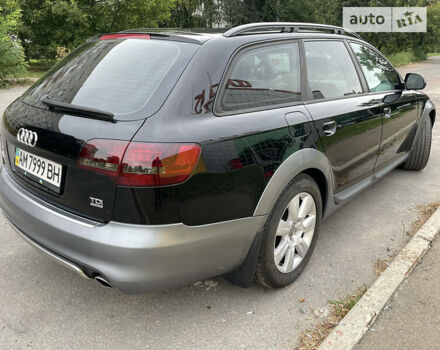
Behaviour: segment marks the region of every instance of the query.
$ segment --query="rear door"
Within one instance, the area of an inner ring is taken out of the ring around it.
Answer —
[[[309,93],[308,100],[305,104],[313,119],[320,136],[320,142],[330,162],[335,179],[336,193],[342,191],[372,174],[380,142],[381,132],[381,100],[365,93],[365,84],[361,81],[362,76],[354,64],[354,58],[350,53],[346,44],[343,40],[304,40],[304,46],[307,75],[306,73]]]
[[[300,50],[298,41],[289,41],[258,44],[253,47],[244,49],[234,60],[228,69],[226,82],[220,89],[218,108],[223,116],[234,115],[246,115],[246,129],[249,129],[248,136],[244,138],[245,142],[241,141],[248,149],[249,159],[254,159],[255,163],[263,169],[264,176],[268,180],[287,156],[302,144],[298,142],[292,145],[292,138],[304,139],[311,131],[311,120],[306,117],[308,113],[302,104],[301,71]],[[240,165],[248,163],[248,160],[240,160]]]
[[[411,144],[416,131],[418,114],[418,101],[413,91],[405,90],[399,75],[383,56],[371,47],[350,41],[350,45],[361,67],[370,91],[370,95],[382,100],[382,120],[383,126],[381,143],[378,157],[375,169],[379,169],[397,160],[410,150]]]

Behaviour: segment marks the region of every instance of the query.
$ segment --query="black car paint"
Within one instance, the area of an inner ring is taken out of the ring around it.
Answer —
[[[17,131],[22,126],[45,134],[48,141],[29,151],[69,166],[64,192],[59,195],[50,192],[14,172],[12,163],[6,166],[22,186],[53,204],[80,215],[104,222],[111,220],[136,224],[167,224],[181,222],[188,225],[199,225],[252,216],[265,187],[272,175],[288,156],[303,148],[314,148],[326,153],[333,168],[336,192],[348,188],[373,172],[375,168],[387,163],[403,151],[409,150],[411,131],[420,117],[423,102],[427,99],[424,94],[408,91],[397,91],[402,95],[390,105],[394,112],[388,121],[383,118],[384,97],[393,93],[368,93],[330,101],[313,101],[308,99],[303,88],[303,102],[280,108],[254,111],[227,116],[215,113],[215,98],[227,67],[236,52],[248,46],[271,42],[276,43],[309,38],[345,40],[340,35],[291,33],[244,36],[230,38],[218,37],[204,43],[190,62],[163,105],[155,114],[145,120],[118,122],[114,124],[50,112],[17,101],[8,108],[3,119],[1,134],[5,136],[11,162],[13,158]],[[122,139],[143,142],[195,142],[202,146],[201,160],[193,176],[183,184],[160,188],[135,188],[119,187],[103,175],[76,168],[77,158],[82,145],[92,138]],[[323,135],[322,124],[333,120],[337,123],[336,133],[330,137]],[[104,198],[104,203],[113,203],[103,209],[89,207],[89,197]],[[388,142],[381,144],[382,123],[383,133],[390,136]]]
[[[18,100],[6,110],[2,126],[2,133],[5,137],[5,144],[9,157],[9,162],[6,167],[20,185],[32,193],[52,204],[74,213],[102,222],[110,221],[112,213],[112,206],[107,204],[113,203],[116,184],[112,179],[105,175],[85,170],[78,167],[78,158],[81,148],[88,140],[97,138],[120,139],[130,139],[142,124],[142,120],[136,121],[111,123],[61,114],[30,106]],[[56,193],[33,181],[16,171],[14,163],[16,145],[25,150],[63,165],[63,176],[60,194]],[[35,148],[16,141],[16,134],[21,127],[37,132],[39,136],[38,142]],[[90,197],[103,199],[105,204],[103,209],[90,207]]]
[[[383,108],[391,108],[391,116],[383,118],[382,137],[379,153],[376,165],[379,168],[388,164],[404,153],[410,150],[412,140],[415,135],[418,121],[422,111],[420,107],[420,99],[416,93],[412,91],[405,91],[405,90],[396,94],[396,100],[389,103],[384,103]]]

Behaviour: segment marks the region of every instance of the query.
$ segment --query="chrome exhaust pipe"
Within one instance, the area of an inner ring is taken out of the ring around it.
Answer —
[[[113,288],[113,287],[110,282],[106,280],[106,279],[99,275],[98,275],[93,278],[99,283],[105,287],[109,288]]]

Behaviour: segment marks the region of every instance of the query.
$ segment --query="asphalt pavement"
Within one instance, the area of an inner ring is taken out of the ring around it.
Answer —
[[[356,350],[411,350],[415,349],[436,350],[440,348],[439,328],[440,322],[440,300],[438,292],[440,288],[440,242],[437,238],[433,243],[432,247],[426,254],[407,279],[402,284],[396,292],[388,306],[384,310],[356,348]]]
[[[322,224],[320,237],[310,262],[304,272],[293,285],[279,290],[266,290],[257,285],[247,289],[239,288],[219,278],[172,290],[133,296],[124,295],[115,290],[104,288],[95,282],[84,280],[36,251],[21,240],[0,214],[0,349],[58,349],[67,347],[77,349],[149,349],[237,349],[241,348],[264,349],[292,349],[296,344],[299,334],[315,320],[315,311],[325,313],[329,299],[338,299],[353,292],[363,285],[369,286],[375,279],[374,262],[403,247],[409,238],[405,233],[417,217],[416,207],[440,200],[440,188],[437,183],[440,176],[440,117],[435,127],[430,161],[423,172],[410,172],[397,169],[365,191],[333,215]],[[401,72],[420,72],[429,84],[425,90],[440,107],[440,56],[427,61],[400,68]],[[23,89],[0,90],[0,112],[21,93]],[[307,299],[300,304],[299,298]]]

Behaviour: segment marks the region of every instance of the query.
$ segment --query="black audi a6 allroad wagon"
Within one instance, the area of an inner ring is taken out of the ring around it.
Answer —
[[[9,222],[26,241],[84,277],[129,293],[169,288],[221,274],[240,286],[250,286],[255,279],[268,288],[282,287],[292,283],[304,269],[310,258],[318,237],[321,221],[358,193],[396,167],[419,171],[427,165],[431,144],[431,132],[435,119],[435,107],[425,94],[417,91],[425,87],[425,80],[417,74],[409,74],[403,79],[382,54],[355,33],[340,27],[300,23],[257,23],[237,27],[220,34],[202,34],[171,31],[134,30],[95,36],[64,58],[7,108],[1,120],[1,141],[0,206]]]

